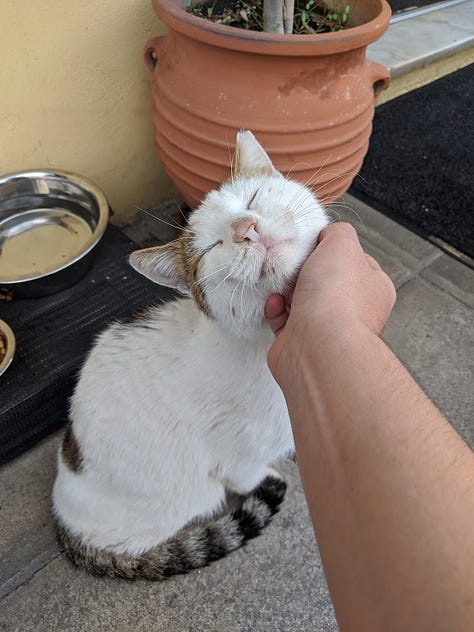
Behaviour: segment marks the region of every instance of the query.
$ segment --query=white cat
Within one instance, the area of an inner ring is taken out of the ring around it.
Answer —
[[[58,534],[71,561],[93,573],[132,578],[158,579],[204,565],[241,546],[245,540],[258,534],[277,510],[285,491],[285,483],[269,464],[292,453],[294,445],[284,397],[269,373],[265,357],[274,337],[264,319],[264,304],[271,292],[287,293],[300,266],[313,248],[319,232],[328,222],[327,215],[309,189],[280,175],[250,131],[237,135],[234,176],[218,190],[209,193],[198,209],[192,213],[181,238],[164,246],[136,251],[130,257],[131,266],[155,282],[175,288],[186,297],[150,310],[132,323],[115,323],[100,335],[85,363],[71,403],[70,420],[59,455],[53,503]],[[227,491],[243,496],[234,508],[226,502]]]

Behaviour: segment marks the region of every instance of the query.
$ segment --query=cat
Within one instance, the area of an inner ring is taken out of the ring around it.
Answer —
[[[153,308],[131,322],[114,322],[98,337],[85,362],[71,400],[70,419],[58,457],[58,470],[53,492],[53,512],[59,538],[70,561],[96,575],[158,580],[199,567],[232,552],[267,526],[285,496],[286,483],[270,465],[295,451],[285,399],[269,372],[265,359],[274,337],[264,318],[264,303],[271,293],[288,293],[300,267],[314,247],[319,233],[329,222],[327,214],[309,188],[283,177],[250,131],[237,134],[234,173],[219,189],[209,193],[191,216],[180,237],[167,245],[134,251],[128,259],[133,268],[158,284],[176,289],[183,297]]]

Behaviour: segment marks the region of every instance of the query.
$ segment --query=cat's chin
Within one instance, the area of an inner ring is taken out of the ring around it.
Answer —
[[[302,264],[293,274],[293,275],[283,282],[280,287],[271,293],[276,293],[281,295],[285,298],[286,302],[293,294]]]

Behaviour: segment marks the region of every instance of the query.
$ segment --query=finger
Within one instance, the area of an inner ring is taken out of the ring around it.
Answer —
[[[321,230],[318,236],[317,242],[318,244],[329,237],[339,236],[349,238],[353,240],[359,242],[358,238],[357,233],[355,229],[352,225],[347,222],[335,222],[330,224]]]
[[[265,318],[272,319],[278,317],[281,313],[285,311],[285,300],[283,296],[279,294],[271,294],[268,298],[265,305]]]
[[[381,267],[377,261],[370,255],[366,253],[364,253],[366,257],[367,261],[371,268],[378,271],[381,270]]]
[[[287,313],[285,298],[282,296],[277,294],[273,294],[266,300],[265,311],[265,317],[275,335],[277,335],[284,327],[288,318],[288,311]]]
[[[315,249],[307,259],[316,262],[322,256],[322,252],[331,252],[331,256],[337,260],[342,257],[352,256],[359,256],[363,251],[356,231],[353,226],[345,222],[337,222],[327,226],[320,232]]]
[[[394,285],[392,281],[388,275],[383,269],[380,265],[370,254],[364,253],[367,261],[370,267],[375,271],[381,273],[385,281],[385,286],[387,290],[387,296],[392,308],[395,303],[396,299],[396,290]]]

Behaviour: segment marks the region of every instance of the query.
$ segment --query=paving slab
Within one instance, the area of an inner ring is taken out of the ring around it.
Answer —
[[[14,630],[42,632],[72,632],[101,630],[175,632],[268,632],[305,630],[317,632],[335,632],[337,628],[296,465],[289,460],[279,468],[290,485],[281,511],[260,537],[251,541],[243,548],[204,569],[156,583],[144,581],[131,582],[89,576],[84,572],[76,569],[62,556],[49,564],[29,581],[5,598],[1,605],[0,630]]]
[[[378,260],[380,264],[389,275],[397,287],[418,274],[470,307],[474,307],[474,272],[469,265],[444,252],[434,244],[409,230],[350,194],[346,194],[328,208],[334,221],[348,221],[357,231],[364,249]]]
[[[376,245],[373,241],[366,238],[359,231],[359,238],[364,251],[374,257],[382,268],[388,275],[397,289],[400,287],[413,276],[413,269],[402,262],[396,254],[387,252]]]
[[[443,253],[440,257],[435,260],[423,269],[420,276],[442,289],[470,307],[474,308],[474,271],[470,267],[448,255]]]
[[[352,195],[346,193],[333,205],[329,207],[334,217],[350,223],[355,227],[359,234],[372,243],[380,250],[396,258],[406,266],[416,272],[441,255],[440,249],[413,232],[382,214]]]
[[[48,551],[53,558],[57,551],[56,541],[50,518],[50,497],[55,474],[55,466],[59,437],[55,435],[40,443],[20,457],[0,468],[0,591],[5,582],[11,581],[19,573],[19,581],[23,577],[22,573],[35,559],[39,565],[48,560]]]
[[[384,338],[411,373],[472,449],[474,449],[474,325],[474,310],[443,290],[419,278],[414,278],[399,290],[396,305],[384,333]],[[474,271],[469,270],[470,274],[474,277]]]
[[[370,59],[387,66],[393,78],[401,76],[414,69],[426,66],[431,63],[472,47],[474,42],[474,36],[472,25],[474,18],[474,2],[470,0],[462,2],[429,6],[417,11],[403,13],[393,17],[387,31],[382,38],[368,47],[367,54]],[[416,1],[412,4],[416,8]]]
[[[50,517],[50,494],[54,478],[56,451],[62,433],[58,433],[0,469],[0,580],[4,582],[0,612],[0,631],[70,632],[94,630],[180,632],[274,632],[336,632],[337,628],[296,465],[286,461],[280,468],[290,484],[281,513],[261,536],[242,549],[206,568],[159,583],[125,581],[91,577],[73,568],[57,549]],[[351,222],[359,232],[364,248],[378,259],[398,287],[398,300],[384,335],[388,343],[470,446],[474,448],[474,365],[472,354],[474,347],[473,309],[474,299],[474,271],[441,252],[438,248],[347,194],[333,209],[340,218]],[[174,231],[164,236],[159,221],[141,218],[131,229],[130,237],[138,235],[137,241],[166,241]],[[174,211],[168,207],[164,212],[172,220]]]
[[[138,244],[146,244],[151,243],[158,245],[166,243],[177,237],[185,221],[185,216],[181,209],[184,205],[182,199],[177,196],[176,198],[168,201],[155,208],[147,209],[140,209],[132,222],[127,226],[123,228],[124,234],[130,239]]]

